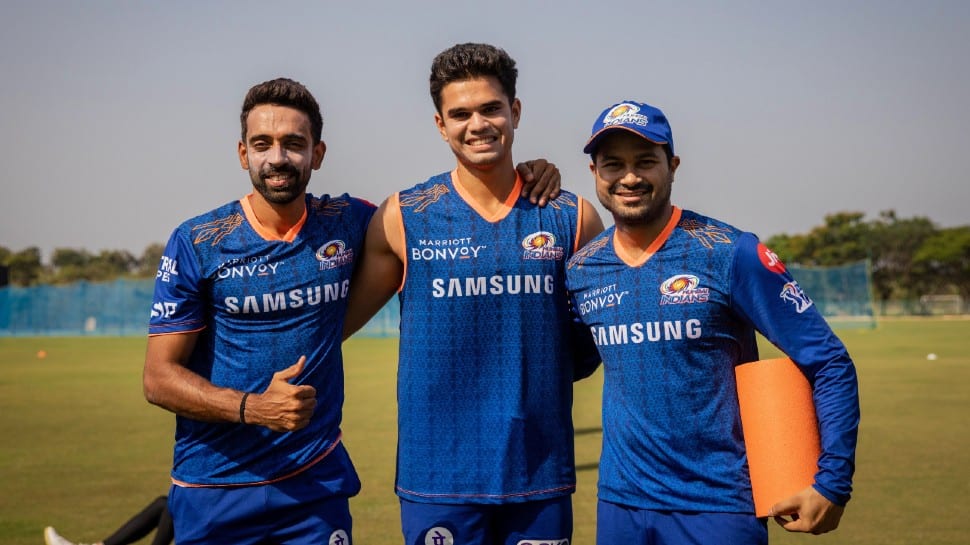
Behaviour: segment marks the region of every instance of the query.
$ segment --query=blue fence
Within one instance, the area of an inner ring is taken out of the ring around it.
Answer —
[[[62,286],[8,287],[0,288],[0,336],[109,336],[146,335],[154,284],[154,280],[119,280],[108,283],[80,283]],[[791,273],[834,327],[875,327],[875,315],[872,302],[871,276],[868,262],[862,261],[838,267],[818,268],[790,266]],[[357,335],[382,337],[399,335],[399,301],[394,297]]]
[[[119,280],[106,283],[92,283],[84,282],[62,286],[0,287],[0,336],[143,336],[147,334],[147,325],[153,293],[154,280]],[[395,297],[357,334],[371,336],[397,336],[399,329],[399,304]]]

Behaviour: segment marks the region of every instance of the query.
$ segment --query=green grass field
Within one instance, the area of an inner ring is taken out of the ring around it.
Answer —
[[[145,343],[141,338],[0,338],[0,502],[0,543],[7,545],[41,544],[43,526],[52,524],[68,537],[89,543],[103,538],[148,501],[167,490],[173,431],[173,416],[144,402],[141,391],[141,367]],[[861,381],[862,417],[854,497],[837,532],[819,537],[788,535],[770,522],[772,543],[905,544],[964,544],[970,534],[970,521],[960,505],[970,492],[970,320],[885,321],[875,330],[847,330],[839,332],[856,360]],[[397,503],[394,491],[396,339],[353,339],[345,345],[347,386],[344,428],[345,440],[362,476],[363,492],[350,503],[355,519],[355,542],[361,545],[400,544]],[[576,524],[573,543],[583,545],[594,543],[596,463],[599,449],[599,403],[600,373],[577,385],[574,409],[579,483],[574,502]],[[778,354],[769,348],[763,356]],[[927,361],[930,351],[939,357]]]

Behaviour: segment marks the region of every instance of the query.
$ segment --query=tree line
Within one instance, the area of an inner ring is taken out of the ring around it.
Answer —
[[[970,300],[970,225],[940,229],[925,217],[899,218],[893,209],[880,213],[876,219],[866,220],[863,212],[840,212],[826,216],[823,224],[806,234],[794,235],[781,234],[768,238],[765,242],[786,264],[810,267],[831,267],[866,259],[871,260],[871,266],[874,297],[883,302],[891,300],[915,300],[924,295],[960,295],[964,301]]]
[[[18,251],[13,251],[0,245],[0,265],[6,266],[8,283],[17,286],[50,285],[63,285],[82,281],[95,282],[104,282],[120,279],[154,279],[165,245],[154,243],[145,248],[141,256],[136,257],[128,251],[118,250],[104,250],[95,254],[83,249],[58,248],[53,251],[47,264],[43,262],[40,248],[31,247]]]
[[[918,299],[922,295],[961,295],[965,301],[970,300],[970,225],[940,229],[926,217],[899,218],[893,210],[881,212],[875,219],[867,220],[863,212],[839,212],[826,216],[823,224],[804,234],[772,236],[764,241],[786,264],[810,267],[838,266],[866,259],[870,259],[875,295],[880,301]],[[40,250],[34,246],[16,252],[0,245],[0,265],[6,266],[9,284],[19,286],[67,284],[80,281],[101,282],[124,278],[151,278],[155,276],[164,246],[158,243],[149,245],[138,258],[127,251],[105,250],[95,254],[82,249],[60,248],[54,250],[48,263],[42,263]]]

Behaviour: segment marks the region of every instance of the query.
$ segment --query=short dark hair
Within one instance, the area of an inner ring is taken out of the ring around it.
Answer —
[[[259,105],[270,104],[291,107],[305,113],[309,118],[313,143],[318,144],[322,137],[323,120],[318,103],[306,87],[299,82],[286,78],[277,78],[256,85],[249,89],[243,103],[240,118],[242,134],[242,140],[245,141],[247,133],[247,117],[251,110]]]
[[[430,91],[436,110],[441,114],[441,91],[448,83],[481,77],[493,76],[498,80],[510,103],[515,100],[517,72],[515,62],[504,50],[488,44],[472,43],[465,43],[456,45],[436,55],[432,63],[430,78]]]

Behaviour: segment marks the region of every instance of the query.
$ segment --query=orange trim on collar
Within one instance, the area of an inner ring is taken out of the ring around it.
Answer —
[[[457,169],[450,173],[452,185],[458,195],[476,212],[485,220],[491,223],[495,223],[505,218],[514,207],[522,192],[523,183],[517,171],[514,185],[506,199],[495,213],[488,213],[465,189],[458,181]]]
[[[271,241],[275,240],[287,242],[292,242],[300,231],[307,220],[308,214],[306,207],[300,220],[283,235],[279,235],[273,230],[268,228],[261,224],[253,209],[250,201],[254,194],[252,192],[239,200],[247,220],[254,231],[258,234],[265,240]]]
[[[627,265],[631,267],[639,267],[646,263],[662,246],[670,237],[680,220],[683,210],[676,206],[673,206],[671,217],[663,229],[645,250],[643,254],[634,262],[628,262],[618,250],[618,245],[615,231],[613,237],[614,251],[619,258]]]

